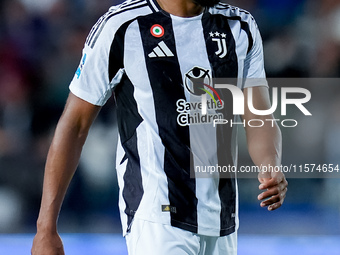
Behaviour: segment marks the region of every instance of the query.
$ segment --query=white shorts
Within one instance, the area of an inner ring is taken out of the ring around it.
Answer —
[[[134,219],[130,232],[125,236],[129,255],[164,255],[162,254],[171,255],[237,255],[237,231],[227,236],[219,237],[204,236],[192,233],[191,232],[167,225],[136,219]]]

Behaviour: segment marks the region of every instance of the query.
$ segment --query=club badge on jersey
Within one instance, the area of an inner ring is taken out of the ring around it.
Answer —
[[[215,32],[210,32],[209,34],[212,39],[212,41],[217,43],[217,51],[214,53],[220,58],[224,58],[227,54],[228,50],[227,49],[227,44],[226,39],[227,35],[225,33],[221,33],[217,31]]]

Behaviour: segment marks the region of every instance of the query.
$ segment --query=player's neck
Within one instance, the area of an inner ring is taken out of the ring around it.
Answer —
[[[167,12],[173,15],[183,17],[192,17],[201,14],[204,8],[201,6],[195,3],[191,0],[157,0],[157,1],[162,9]]]

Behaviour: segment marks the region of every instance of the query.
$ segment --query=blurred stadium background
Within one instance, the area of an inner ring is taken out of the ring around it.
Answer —
[[[55,125],[62,111],[68,92],[68,86],[79,63],[84,42],[89,30],[99,17],[112,5],[122,2],[117,0],[0,0],[0,254],[28,254],[33,236],[40,203],[44,163]],[[340,254],[340,179],[318,178],[289,179],[289,189],[285,204],[280,210],[270,213],[260,208],[257,200],[258,184],[256,179],[239,179],[240,203],[240,254]],[[340,0],[231,0],[226,2],[249,10],[255,17],[260,28],[264,43],[266,69],[268,77],[309,77],[340,78]],[[114,103],[111,99],[102,110],[90,133],[79,168],[73,180],[63,206],[59,224],[69,254],[126,254],[124,240],[120,235],[121,229],[117,206],[118,189],[114,170],[116,133]],[[325,93],[321,86],[317,92],[324,93],[324,98],[311,106],[318,117],[307,123],[309,129],[289,130],[283,129],[283,163],[340,163],[340,87],[339,83]],[[244,138],[240,142],[240,164],[249,163]]]

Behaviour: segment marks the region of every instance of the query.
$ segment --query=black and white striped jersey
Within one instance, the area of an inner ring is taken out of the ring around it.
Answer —
[[[212,119],[232,117],[232,100],[228,96],[213,88],[212,79],[225,77],[232,78],[265,78],[261,37],[253,17],[246,11],[221,3],[197,16],[186,18],[174,16],[162,10],[156,0],[130,0],[110,9],[93,27],[86,41],[80,65],[70,85],[71,93],[95,105],[104,105],[114,90],[117,108],[119,135],[116,165],[120,190],[119,204],[124,235],[128,231],[134,217],[145,220],[174,226],[196,233],[211,236],[223,236],[234,232],[238,225],[237,186],[235,178],[198,178],[194,170],[194,164],[229,165],[236,165],[237,154],[236,131],[230,126],[222,125],[212,128]],[[206,114],[201,113],[202,107],[194,102],[207,99]],[[255,81],[243,83],[243,87],[267,85]],[[203,81],[204,87],[197,86],[198,80]]]

